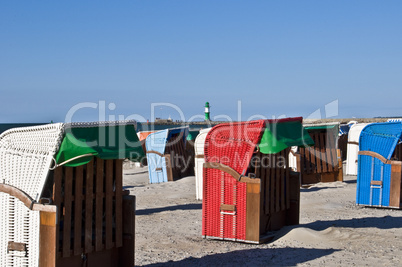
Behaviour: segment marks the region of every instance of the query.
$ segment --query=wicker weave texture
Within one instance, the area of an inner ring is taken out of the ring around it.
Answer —
[[[203,223],[202,232],[203,236],[215,237],[224,239],[237,240],[245,240],[246,236],[246,184],[236,181],[233,177],[226,173],[215,169],[204,169],[203,179]],[[226,165],[232,168],[242,175],[246,172],[256,145],[260,139],[265,121],[254,121],[216,125],[206,136],[204,152],[206,162],[218,162]],[[220,208],[221,204],[232,205],[236,206],[236,211],[231,214],[221,213]]]
[[[45,182],[54,156],[62,140],[63,132],[63,124],[59,123],[32,127],[24,127],[11,129],[3,133],[0,137],[0,182],[16,187],[29,195],[35,200],[39,200]],[[30,210],[21,202],[17,199],[1,192],[1,201],[0,222],[1,226],[0,235],[0,266],[37,266],[39,253],[38,249],[39,241],[39,212]],[[7,251],[8,242],[24,243],[27,247],[27,252],[15,251]]]
[[[0,182],[16,187],[30,195],[33,199],[38,200],[41,194],[41,192],[54,156],[62,140],[63,134],[63,124],[59,123],[40,126],[15,128],[4,132],[0,137]]]
[[[211,128],[206,128],[208,129],[202,129],[195,139],[195,144],[194,146],[196,158],[195,156],[195,171],[196,191],[196,199],[198,200],[202,200],[203,182],[203,163],[205,162],[204,155],[204,146],[206,137]]]

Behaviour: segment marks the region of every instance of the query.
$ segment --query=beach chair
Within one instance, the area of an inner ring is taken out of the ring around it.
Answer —
[[[171,181],[184,177],[187,171],[186,166],[187,157],[185,148],[186,146],[186,139],[188,132],[188,127],[180,127],[178,128],[168,129],[152,133],[146,137],[146,152],[149,175],[149,179],[150,183],[159,183]]]
[[[401,169],[402,163],[402,151],[401,147],[402,129],[402,122],[388,122],[386,123],[375,123],[367,125],[361,132],[359,141],[358,170],[357,179],[356,202],[359,205],[382,207],[395,208],[401,209],[402,205],[402,186],[401,179],[402,173]]]
[[[0,135],[0,193],[1,212],[0,221],[0,266],[95,266],[132,266],[134,262],[134,231],[135,197],[127,195],[122,186],[122,158],[144,156],[132,123],[127,122],[114,123],[64,124],[59,123],[41,126],[11,129]]]
[[[303,133],[302,118],[289,118],[277,120],[263,120],[220,124],[212,128],[206,136],[204,151],[205,160],[203,174],[203,207],[202,236],[205,238],[227,240],[259,244],[266,241],[273,236],[266,235],[271,231],[278,230],[285,225],[299,224],[299,197],[300,191],[299,174],[290,172],[288,161],[288,155],[291,146],[308,145],[314,143],[308,135]]]
[[[196,194],[196,199],[198,200],[202,200],[203,182],[203,164],[205,163],[204,154],[204,147],[205,139],[208,133],[211,129],[212,128],[201,129],[195,140],[194,146],[195,152],[195,172]]]
[[[358,160],[359,144],[359,140],[360,134],[364,127],[365,127],[369,124],[367,123],[359,123],[351,126],[351,127],[348,134],[347,153],[346,162],[346,169],[345,171],[346,175],[357,175]]]
[[[326,182],[343,181],[343,175],[341,154],[339,149],[337,149],[338,143],[339,123],[332,123],[328,124],[303,125],[314,141],[314,146],[306,147],[300,147],[297,157],[297,169],[301,174],[301,184],[312,184],[320,182]]]

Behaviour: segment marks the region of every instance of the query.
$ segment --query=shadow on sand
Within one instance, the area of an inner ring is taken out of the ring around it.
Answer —
[[[400,211],[400,216],[392,217],[394,216],[372,217],[361,218],[351,219],[344,219],[329,221],[316,221],[311,223],[295,226],[298,227],[303,227],[310,228],[314,230],[318,230],[320,231],[328,228],[329,227],[334,227],[357,228],[372,228],[385,229],[402,228],[402,211]]]
[[[136,211],[136,215],[147,215],[155,213],[167,211],[184,210],[191,210],[202,209],[202,205],[201,203],[197,203],[195,204],[189,204],[172,206],[157,208],[151,208],[147,209],[139,210]]]
[[[307,188],[300,188],[300,192],[304,192],[308,193],[309,192],[314,192],[326,189],[335,189],[338,187],[311,187]]]
[[[277,248],[240,250],[224,253],[209,255],[199,258],[190,257],[179,261],[172,261],[161,263],[146,265],[149,266],[292,266],[322,257],[329,255],[340,250],[336,249],[327,249],[305,248],[292,248],[289,247],[285,248]]]

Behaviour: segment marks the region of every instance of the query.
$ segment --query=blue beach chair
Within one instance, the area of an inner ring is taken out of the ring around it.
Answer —
[[[401,208],[401,172],[402,162],[400,156],[394,153],[400,150],[398,145],[401,141],[402,131],[402,122],[389,122],[387,123],[375,123],[367,126],[361,131],[359,142],[358,170],[356,200],[356,203],[360,205],[383,207]]]
[[[145,145],[146,145],[149,179],[150,183],[160,183],[174,180],[182,177],[185,169],[186,155],[185,146],[188,133],[188,127],[179,127],[181,128],[168,129],[156,132],[149,135],[146,139]]]

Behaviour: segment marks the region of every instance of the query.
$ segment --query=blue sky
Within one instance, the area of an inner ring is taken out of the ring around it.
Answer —
[[[402,116],[401,92],[402,82],[402,1],[322,1],[235,1],[178,1],[172,0],[110,1],[1,1],[0,6],[0,122],[96,121],[102,119],[130,119],[145,120],[157,117],[192,120],[203,116],[205,102],[210,101],[212,118],[248,119],[252,117],[279,117],[288,116],[348,118],[355,117]],[[333,109],[325,114],[325,106]]]

